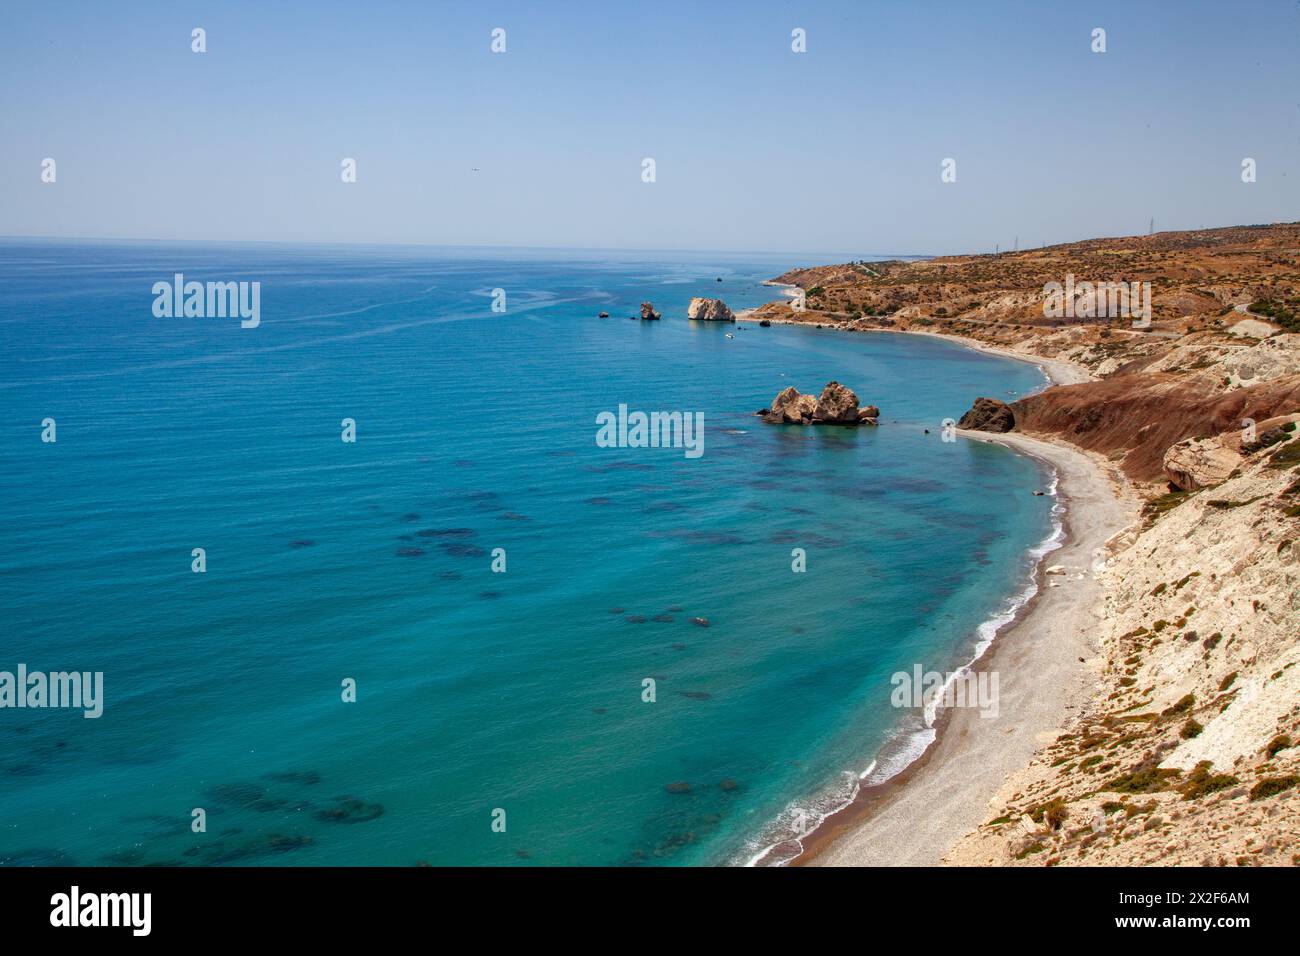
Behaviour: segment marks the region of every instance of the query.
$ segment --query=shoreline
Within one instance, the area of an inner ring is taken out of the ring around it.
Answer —
[[[1068,360],[1050,358],[987,344],[977,339],[950,333],[933,332],[916,329],[892,329],[878,328],[856,329],[823,323],[824,327],[852,333],[876,333],[927,336],[952,342],[980,352],[1025,362],[1036,365],[1043,371],[1048,380],[1044,387],[1076,384],[1098,380],[1086,366]],[[768,321],[773,324],[804,326],[816,324],[785,319],[755,319],[756,307],[735,312],[736,322],[749,322]]]
[[[1090,697],[1100,659],[1089,635],[1103,605],[1104,591],[1092,568],[1094,558],[1138,519],[1138,498],[1128,481],[1104,458],[1054,438],[1038,438],[1020,433],[997,434],[959,430],[961,439],[994,442],[1046,464],[1055,476],[1054,496],[1061,513],[1056,547],[1043,548],[1030,575],[1034,590],[968,666],[972,673],[997,672],[1000,684],[999,717],[984,720],[974,708],[942,708],[935,717],[933,740],[901,770],[880,784],[860,787],[846,805],[828,815],[798,841],[798,853],[773,865],[824,866],[939,865],[962,838],[988,820],[990,803],[1009,777],[1025,767],[1042,744],[1051,740]],[[1045,388],[1095,380],[1089,370],[1073,363],[1015,352],[956,335],[915,330],[841,329],[923,335],[945,339],[977,351],[1036,364],[1046,376]],[[1066,573],[1047,576],[1048,556]],[[736,321],[757,321],[745,310]],[[808,323],[769,319],[792,326]]]
[[[1045,554],[1033,573],[1038,590],[1000,632],[970,670],[1000,674],[999,717],[985,720],[972,708],[944,708],[935,724],[936,738],[926,750],[899,773],[878,786],[863,789],[848,806],[828,817],[803,840],[803,850],[792,865],[939,865],[960,839],[988,820],[990,802],[1008,777],[1024,768],[1041,745],[1055,737],[1071,715],[1089,700],[1100,650],[1091,643],[1089,621],[1101,611],[1103,589],[1091,570],[1094,554],[1131,525],[1137,515],[1136,496],[1095,457],[1065,443],[1015,434],[961,433],[966,440],[994,441],[1048,463],[1057,472],[1057,500],[1064,509],[1060,547],[1049,552],[1053,563],[1066,566],[1066,574],[1047,576]]]

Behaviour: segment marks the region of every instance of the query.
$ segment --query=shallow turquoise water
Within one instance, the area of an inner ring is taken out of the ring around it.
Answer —
[[[683,864],[744,860],[760,849],[784,810],[829,805],[912,716],[889,707],[889,675],[918,663],[939,670],[968,658],[979,627],[1025,585],[1028,549],[1050,533],[1052,499],[1029,494],[1047,483],[1039,465],[990,444],[939,441],[940,420],[960,416],[977,394],[1011,398],[1043,383],[1036,368],[919,337],[685,322],[691,295],[720,295],[737,309],[777,297],[758,283],[797,262],[705,255],[526,254],[498,251],[0,241],[0,609],[0,669],[104,671],[106,706],[98,721],[69,710],[0,710],[0,861],[11,863],[476,864]],[[882,427],[849,431],[765,426],[751,415],[788,384],[813,391],[834,377],[882,408]],[[231,319],[154,319],[150,286],[179,271],[199,280],[260,280],[262,325],[246,331]],[[618,408],[704,412],[706,452],[596,447],[596,415]],[[644,298],[665,313],[661,323],[628,322]],[[40,421],[57,419],[58,443],[42,444]],[[490,312],[491,288],[507,290],[507,313]],[[190,573],[194,547],[207,549],[207,573]],[[207,809],[207,833],[189,831],[194,807]],[[344,417],[357,420],[356,444],[339,440]],[[794,547],[807,550],[807,573],[791,573]],[[491,572],[492,549],[506,549],[507,572]],[[342,679],[357,680],[357,702],[341,701]],[[644,678],[657,680],[657,701],[642,702]],[[493,809],[506,810],[506,833],[492,832]]]

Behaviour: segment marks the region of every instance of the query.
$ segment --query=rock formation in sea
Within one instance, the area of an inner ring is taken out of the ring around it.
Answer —
[[[640,310],[640,318],[643,320],[657,320],[661,319],[661,313],[655,311],[652,303],[648,301],[641,303]]]
[[[721,299],[696,297],[691,299],[688,308],[687,317],[692,320],[736,322],[735,316],[731,309]]]
[[[1000,433],[1010,432],[1015,427],[1015,420],[1011,407],[1002,401],[985,397],[978,397],[970,410],[966,412],[958,422],[958,427],[964,429]]]
[[[863,425],[874,425],[878,424],[879,408],[873,405],[860,409],[857,395],[850,389],[834,380],[825,386],[819,397],[800,393],[792,385],[781,391],[774,399],[770,408],[763,409],[756,413],[767,423],[778,424],[828,424],[848,426]]]

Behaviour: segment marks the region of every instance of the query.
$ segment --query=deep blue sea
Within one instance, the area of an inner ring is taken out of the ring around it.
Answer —
[[[761,854],[799,814],[815,817],[898,768],[925,739],[915,712],[890,707],[891,673],[959,665],[1025,593],[1033,549],[1054,531],[1051,478],[1038,463],[988,443],[940,441],[941,423],[984,395],[1010,399],[1044,384],[1038,368],[925,337],[686,321],[691,295],[721,296],[736,310],[781,297],[761,281],[804,262],[795,257],[1,240],[0,261],[0,670],[104,672],[104,715],[86,720],[78,710],[0,709],[0,864],[572,864],[645,865],[744,862]],[[882,409],[881,426],[854,430],[764,425],[752,415],[787,385],[814,392],[834,378]],[[151,286],[180,272],[194,281],[260,281],[261,325],[247,330],[232,318],[155,318]],[[704,455],[689,459],[680,448],[598,448],[596,417],[619,408],[704,413]],[[628,321],[645,299],[665,315],[661,322]],[[807,572],[792,572],[792,549],[805,549]],[[505,290],[506,312],[492,312],[492,289]],[[356,420],[356,442],[341,440],[343,419]],[[192,572],[194,548],[206,550],[205,573]],[[56,442],[42,442],[44,419],[56,420]],[[194,809],[206,811],[206,832],[191,831]],[[505,549],[505,572],[492,571],[494,549]]]

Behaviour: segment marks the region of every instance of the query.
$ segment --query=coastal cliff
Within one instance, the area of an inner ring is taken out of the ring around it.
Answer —
[[[1026,769],[1009,777],[997,796],[985,824],[959,842],[944,862],[961,865],[1300,865],[1300,616],[1300,479],[1300,439],[1292,438],[1275,450],[1250,456],[1237,476],[1212,489],[1148,503],[1146,525],[1099,573],[1105,592],[1097,658],[1088,663],[1098,681],[1091,701],[1040,750]]]
[[[1293,865],[1300,863],[1300,569],[1300,235],[1300,223],[1097,240],[1007,254],[848,264],[792,270],[772,281],[802,291],[806,309],[791,301],[769,303],[747,316],[754,321],[803,323],[863,331],[896,331],[939,335],[1053,368],[1062,383],[1006,404],[973,395],[960,427],[1071,443],[1117,471],[1145,501],[1141,520],[1108,544],[1104,565],[1053,581],[1052,588],[1100,586],[1091,659],[1078,658],[1096,683],[1084,704],[1061,711],[1027,766],[1006,776],[982,825],[951,846],[942,861],[962,865],[1172,864]],[[1050,308],[1049,289],[1067,279],[1150,284],[1148,321],[1063,319]]]

